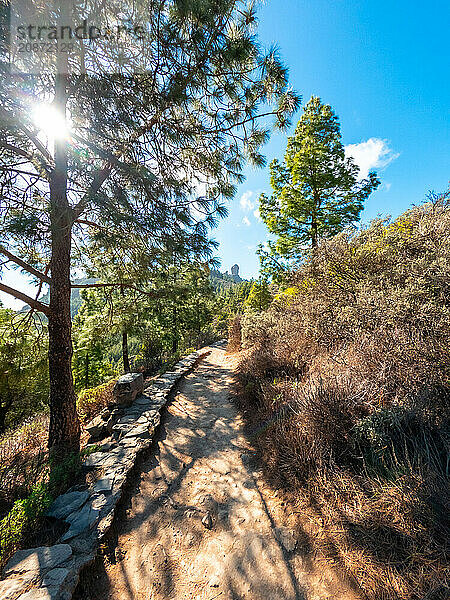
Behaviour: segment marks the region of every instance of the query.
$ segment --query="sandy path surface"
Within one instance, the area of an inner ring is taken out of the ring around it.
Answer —
[[[252,449],[244,434],[242,421],[230,398],[232,387],[232,360],[222,348],[212,348],[211,352],[181,384],[163,422],[156,454],[142,465],[140,480],[136,483],[125,521],[120,523],[115,562],[106,564],[96,598],[120,600],[216,600],[285,600],[298,599],[319,600],[354,599],[359,598],[337,575],[316,562],[306,539],[300,539],[294,516],[287,513],[283,504],[263,480],[252,455]]]

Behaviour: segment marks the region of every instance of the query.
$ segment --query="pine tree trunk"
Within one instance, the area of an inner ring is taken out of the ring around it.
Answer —
[[[318,246],[318,226],[316,221],[313,217],[311,225],[311,241],[313,250],[315,250]]]
[[[0,434],[4,433],[6,426],[6,419],[8,412],[13,404],[13,398],[8,382],[8,377],[6,377],[5,395],[3,399],[0,399]]]
[[[76,395],[74,390],[72,372],[72,349],[70,300],[71,294],[70,273],[72,214],[67,197],[67,140],[55,140],[54,158],[56,163],[50,181],[51,263],[50,308],[48,328],[49,340],[50,415],[49,436],[49,448],[58,462],[70,453],[79,451],[80,429],[76,408]],[[66,98],[66,74],[56,74],[55,106],[65,114]]]
[[[8,408],[0,403],[0,434],[3,434],[5,430],[6,418]]]
[[[173,316],[172,329],[173,334],[172,337],[172,353],[174,354],[177,352],[178,346],[177,323],[177,311],[175,305],[172,310],[172,318]]]
[[[89,350],[86,350],[85,359],[85,365],[84,384],[85,388],[88,388],[89,386]]]
[[[131,369],[129,360],[128,345],[128,336],[126,331],[122,331],[122,347],[123,365],[124,373],[130,373]]]
[[[128,349],[128,336],[125,327],[123,327],[122,332],[122,351],[123,365],[124,373],[130,373],[131,371]],[[124,297],[126,293],[122,285],[120,289],[121,296]]]

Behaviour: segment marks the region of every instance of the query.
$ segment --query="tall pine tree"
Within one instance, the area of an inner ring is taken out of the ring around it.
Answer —
[[[56,71],[41,76],[9,75],[9,66],[4,57],[0,60],[0,75],[4,87],[0,102],[0,191],[1,195],[0,250],[4,258],[33,277],[39,286],[49,285],[50,305],[0,282],[0,289],[25,302],[48,317],[49,347],[50,403],[49,447],[57,458],[78,450],[80,433],[71,367],[72,351],[70,307],[71,269],[82,256],[92,236],[100,246],[120,248],[130,231],[166,245],[174,238],[194,248],[205,240],[208,226],[225,213],[222,200],[232,197],[246,160],[262,165],[264,160],[258,148],[267,140],[271,124],[284,129],[300,99],[288,89],[287,72],[273,50],[263,55],[256,38],[254,9],[239,1],[144,0],[131,4],[121,3],[121,13],[138,14],[146,35],[138,53],[124,50],[96,52],[88,39],[79,41],[83,51],[75,55],[58,52]],[[95,21],[98,2],[75,3],[77,22]],[[66,23],[67,3],[55,3],[53,15],[57,23]],[[43,124],[32,120],[35,113],[54,115]],[[3,27],[7,11],[2,2]],[[55,133],[55,121],[62,123]],[[101,3],[106,11],[110,3]]]
[[[272,195],[261,194],[259,201],[261,218],[276,239],[269,243],[269,252],[259,249],[261,260],[268,268],[269,272],[276,273],[283,269],[287,263],[295,262],[304,257],[304,250],[309,247],[314,249],[322,238],[334,235],[359,219],[365,200],[379,184],[375,172],[370,172],[367,179],[358,179],[359,169],[351,157],[345,157],[345,150],[341,140],[340,126],[338,118],[330,106],[313,96],[308,102],[292,136],[288,138],[287,149],[282,163],[275,159],[270,166]]]

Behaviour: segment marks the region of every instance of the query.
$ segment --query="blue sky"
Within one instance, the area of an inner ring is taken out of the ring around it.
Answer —
[[[313,93],[332,106],[340,119],[344,145],[351,145],[355,159],[366,169],[372,167],[378,171],[382,184],[367,202],[363,215],[364,223],[379,214],[396,216],[415,203],[420,203],[429,190],[443,191],[450,179],[450,53],[448,43],[450,19],[450,4],[444,0],[430,0],[424,3],[413,0],[268,0],[259,9],[259,36],[264,46],[277,45],[290,71],[290,80],[294,89],[302,95],[304,105]],[[239,188],[236,198],[229,206],[229,217],[212,233],[220,243],[218,255],[222,262],[222,270],[229,270],[232,264],[238,262],[243,278],[258,277],[259,263],[255,251],[257,245],[267,239],[266,229],[255,214],[259,192],[269,191],[268,168],[256,170],[246,169],[247,179]],[[275,133],[265,149],[268,163],[275,157],[282,158],[286,147],[287,134]],[[17,271],[7,271],[3,277],[4,282],[29,293],[33,292]],[[8,306],[19,307],[21,303],[0,292],[0,299]],[[301,109],[293,121],[294,126],[301,114]]]
[[[259,36],[265,46],[275,43],[290,71],[290,81],[295,90],[302,95],[304,105],[314,93],[332,106],[340,119],[344,145],[363,144],[352,148],[356,161],[378,171],[382,184],[367,202],[362,218],[366,222],[379,214],[396,216],[415,203],[420,203],[429,190],[444,191],[450,178],[450,53],[449,46],[450,4],[445,1],[363,0],[269,0],[259,10]],[[259,264],[255,251],[256,246],[267,239],[265,226],[254,216],[260,191],[270,192],[268,169],[246,170],[247,179],[239,188],[236,198],[229,206],[229,216],[214,232],[214,236],[221,244],[218,252],[224,271],[237,261],[242,277],[258,276]],[[286,147],[286,134],[276,133],[265,148],[268,164],[275,157],[282,158]],[[293,120],[294,126],[302,111],[302,107]]]

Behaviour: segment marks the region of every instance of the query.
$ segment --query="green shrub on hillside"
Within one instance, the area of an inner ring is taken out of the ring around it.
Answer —
[[[37,327],[26,328],[24,321],[25,315],[17,315],[14,311],[2,308],[0,303],[0,434],[10,427],[15,427],[27,418],[38,413],[47,411],[49,387],[47,369],[47,344],[45,327],[42,331]]]
[[[0,522],[0,565],[3,564],[8,557],[19,545],[25,534],[37,521],[45,512],[50,505],[52,500],[46,484],[41,483],[34,486],[30,495],[26,498],[22,500],[17,500],[10,511]]]
[[[78,414],[82,422],[86,422],[106,406],[109,401],[112,401],[112,389],[116,381],[116,378],[94,388],[86,389],[79,393],[77,401],[77,408]]]
[[[59,494],[64,493],[76,478],[80,470],[80,454],[71,454],[61,462],[49,462],[47,457],[43,464],[40,482],[32,484],[31,490],[25,498],[15,500],[10,510],[0,521],[0,567],[5,563],[15,550],[21,546],[26,538],[42,525],[42,520],[51,503]]]

